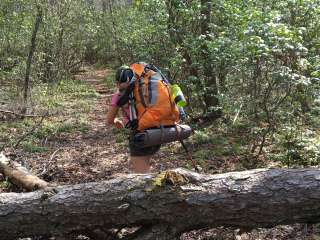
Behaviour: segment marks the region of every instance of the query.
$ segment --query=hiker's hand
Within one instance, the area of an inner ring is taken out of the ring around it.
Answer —
[[[114,120],[114,124],[116,128],[120,129],[124,128],[124,124],[123,123],[120,119],[116,118]]]

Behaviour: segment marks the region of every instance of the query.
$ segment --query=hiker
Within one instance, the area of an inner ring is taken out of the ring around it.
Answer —
[[[107,114],[107,124],[113,125],[117,128],[124,128],[129,121],[129,107],[128,103],[121,107],[118,106],[117,103],[120,97],[122,92],[125,91],[128,86],[129,82],[133,77],[133,73],[129,68],[122,67],[117,70],[115,79],[116,81],[117,91],[113,94],[111,102]],[[153,146],[149,147],[141,147],[133,142],[134,138],[133,133],[129,138],[130,163],[131,170],[135,173],[146,173],[150,171],[150,160],[153,154],[154,154],[160,149],[160,145]],[[122,111],[123,118],[121,119],[117,117],[120,108]]]
[[[128,67],[121,67],[117,70],[115,78],[116,78],[117,91],[112,97],[111,103],[107,115],[107,123],[118,128],[128,127],[132,130],[129,138],[130,160],[130,164],[131,170],[135,173],[146,173],[150,171],[150,158],[160,149],[161,143],[171,142],[187,138],[191,133],[191,128],[188,126],[178,125],[180,119],[179,104],[183,98],[181,92],[179,96],[172,94],[173,90],[178,94],[174,87],[175,85],[171,85],[162,73],[154,65],[143,63],[135,63]],[[122,110],[123,120],[117,117],[120,108]]]

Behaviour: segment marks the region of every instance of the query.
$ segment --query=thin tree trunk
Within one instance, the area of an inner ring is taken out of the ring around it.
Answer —
[[[168,32],[170,36],[170,39],[174,46],[180,46],[180,51],[183,57],[186,61],[185,68],[186,72],[188,72],[189,76],[199,77],[198,76],[198,70],[194,65],[192,61],[192,58],[189,53],[189,49],[187,49],[184,45],[184,40],[182,35],[181,37],[181,34],[178,29],[179,27],[177,23],[176,24],[177,14],[175,11],[173,4],[173,0],[166,0],[166,6],[168,14]]]
[[[205,90],[204,100],[206,104],[206,109],[210,114],[210,118],[214,120],[215,119],[221,117],[223,111],[216,109],[211,109],[219,107],[219,100],[217,96],[218,94],[218,86],[216,73],[215,73],[213,64],[210,60],[210,55],[208,47],[206,41],[208,41],[211,39],[209,37],[210,29],[209,25],[211,21],[212,0],[201,0],[201,35],[205,35],[205,40],[202,45],[202,57],[204,73],[206,89]]]
[[[112,26],[112,34],[115,47],[117,53],[117,57],[120,64],[121,65],[125,64],[121,56],[120,46],[119,39],[117,35],[116,23],[115,21],[113,9],[114,7],[114,2],[113,0],[109,0],[108,2],[109,12],[111,20]]]
[[[56,58],[56,81],[60,81],[67,68],[68,63],[66,61],[67,56],[65,56],[64,51],[64,41],[65,29],[66,29],[65,25],[67,20],[66,19],[70,11],[71,5],[72,5],[72,1],[71,1],[63,3],[64,2],[62,2],[58,4],[59,20],[59,27],[57,43]]]
[[[30,77],[32,61],[34,53],[36,49],[36,39],[37,35],[42,19],[42,11],[40,7],[41,6],[37,6],[37,13],[34,24],[34,28],[32,34],[31,40],[31,44],[26,64],[26,71],[24,85],[23,101],[22,114],[26,114],[27,110],[28,98],[29,89],[30,81]]]
[[[195,77],[198,81],[196,85],[199,92],[203,91],[203,86],[199,78],[199,70],[197,66],[193,64],[193,60],[189,48],[185,46],[184,38],[181,27],[181,24],[179,24],[179,14],[175,8],[175,0],[166,0],[166,9],[168,13],[167,28],[170,38],[170,40],[174,47],[174,49],[178,49],[179,52],[185,61],[182,67],[183,68],[181,72],[185,74],[185,77]],[[186,84],[184,91],[187,97],[188,103],[193,102],[192,97],[191,90]],[[202,102],[202,99],[198,100],[196,105],[194,104],[196,108],[200,106],[205,112],[205,106]],[[192,111],[192,104],[188,104],[191,111]]]
[[[258,169],[249,171],[212,175],[199,174],[181,169],[177,169],[160,174],[128,175],[104,182],[80,184],[72,186],[63,186],[31,193],[10,193],[0,194],[0,239],[12,240],[20,237],[43,236],[67,236],[74,233],[83,234],[101,229],[105,232],[109,229],[120,229],[126,227],[138,227],[139,229],[130,239],[150,240],[149,239],[167,240],[177,239],[181,233],[195,229],[207,227],[230,226],[247,228],[270,227],[281,224],[304,223],[315,223],[320,221],[320,169]]]

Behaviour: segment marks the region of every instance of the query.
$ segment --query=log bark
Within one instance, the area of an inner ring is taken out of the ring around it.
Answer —
[[[9,179],[9,181],[18,186],[29,191],[33,191],[39,189],[44,189],[50,186],[49,183],[28,172],[28,170],[24,168],[20,165],[20,167],[17,163],[13,164],[17,166],[11,168],[10,164],[10,160],[7,158],[1,153],[0,154],[0,173],[1,173]]]
[[[141,227],[138,231],[132,235],[129,239],[178,239],[180,234],[187,231],[206,227],[229,226],[246,228],[271,227],[276,225],[298,223],[314,223],[320,221],[320,169],[260,169],[248,171],[213,175],[204,175],[181,169],[177,169],[158,174],[151,174],[139,175],[131,174],[104,182],[80,184],[72,186],[62,186],[30,193],[10,193],[0,194],[0,239],[10,240],[18,237],[43,236],[59,236],[77,233],[84,233],[97,230],[118,229],[125,227]]]

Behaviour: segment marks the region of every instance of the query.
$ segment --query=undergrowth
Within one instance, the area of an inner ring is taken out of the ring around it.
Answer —
[[[310,120],[313,124],[306,125],[290,124],[288,123],[279,128],[268,136],[263,146],[261,154],[252,151],[254,142],[257,138],[250,126],[243,121],[236,124],[230,124],[219,120],[205,128],[195,125],[193,134],[187,141],[190,149],[193,149],[192,154],[194,160],[203,168],[210,171],[234,171],[263,167],[298,167],[319,166],[320,162],[320,137],[319,120],[311,115]]]
[[[45,117],[35,117],[19,119],[18,117],[9,121],[3,121],[0,125],[0,150],[4,147],[15,147],[18,143],[25,151],[33,153],[36,152],[44,152],[50,150],[50,146],[47,146],[47,142],[62,135],[67,133],[71,134],[84,133],[88,131],[88,114],[91,108],[98,96],[94,89],[83,82],[69,79],[61,81],[56,85],[50,87],[44,84],[40,84],[34,87],[32,91],[32,114],[48,115]],[[19,142],[23,138],[23,140]]]

